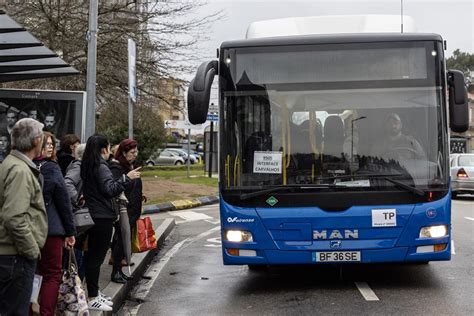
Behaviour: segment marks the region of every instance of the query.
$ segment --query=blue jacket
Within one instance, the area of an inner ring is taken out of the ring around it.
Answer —
[[[35,162],[40,165],[40,171],[44,178],[43,193],[44,202],[46,207],[48,219],[48,236],[73,236],[76,234],[70,200],[60,168],[56,162],[48,160],[36,161]]]

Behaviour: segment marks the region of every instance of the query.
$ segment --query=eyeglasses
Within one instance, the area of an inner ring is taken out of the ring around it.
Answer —
[[[46,143],[45,147],[54,147],[54,144],[52,143]]]

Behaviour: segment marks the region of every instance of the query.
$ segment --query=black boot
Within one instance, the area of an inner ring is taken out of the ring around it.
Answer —
[[[120,271],[121,277],[125,279],[126,280],[131,280],[132,278],[132,277],[127,275],[124,273],[122,272],[124,271]]]
[[[121,275],[124,274],[120,271],[113,271],[111,277],[111,281],[117,283],[124,284],[128,281]]]

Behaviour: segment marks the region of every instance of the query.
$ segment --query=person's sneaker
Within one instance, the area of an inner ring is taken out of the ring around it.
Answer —
[[[102,299],[102,298],[98,296],[93,299],[94,300],[89,301],[88,306],[90,310],[109,311],[113,311],[113,308],[107,304],[106,305],[106,300]]]
[[[112,298],[111,297],[104,294],[103,292],[99,291],[98,293],[98,297],[102,298],[104,300],[108,302],[105,302],[107,305],[112,306],[113,304]]]

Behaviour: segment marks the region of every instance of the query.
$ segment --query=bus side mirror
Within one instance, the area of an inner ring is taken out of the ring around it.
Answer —
[[[451,130],[455,132],[462,133],[466,131],[469,127],[469,117],[467,97],[467,91],[466,86],[464,82],[464,75],[461,71],[457,70],[449,70],[448,73],[449,101],[449,106],[450,126]]]
[[[217,61],[209,61],[201,64],[198,69],[195,78],[190,83],[188,91],[188,117],[191,124],[201,124],[206,121],[208,112],[211,88],[214,77],[217,73],[218,65]]]

